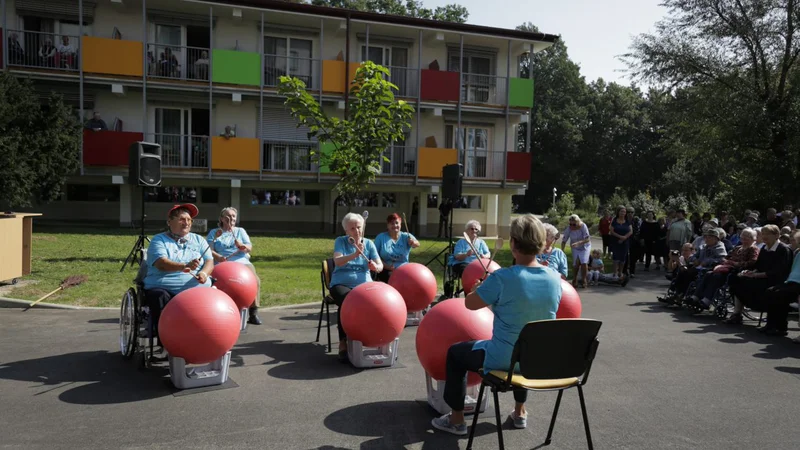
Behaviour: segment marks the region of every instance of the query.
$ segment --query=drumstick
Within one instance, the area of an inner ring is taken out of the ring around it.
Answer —
[[[402,216],[404,225],[405,224],[406,231],[409,235],[410,234],[406,217],[405,213],[403,211]]]
[[[487,266],[487,267],[491,267],[493,260],[496,256],[497,252],[503,247],[503,242],[504,242],[502,237],[498,237],[496,241],[495,242],[495,253],[491,255],[490,256],[490,260]]]
[[[357,245],[356,247],[356,242],[354,238],[352,236],[348,238],[349,243],[355,246],[356,250],[359,254],[361,256],[362,256],[369,261],[369,260],[358,247]]]
[[[464,238],[470,247],[477,259],[480,263],[486,273],[488,273],[488,270],[486,266],[483,262],[481,256],[476,249],[470,239],[466,231],[463,234]]]

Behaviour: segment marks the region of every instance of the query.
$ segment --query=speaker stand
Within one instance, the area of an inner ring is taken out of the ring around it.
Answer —
[[[145,235],[145,221],[146,217],[145,210],[145,204],[146,192],[144,187],[141,187],[142,192],[141,205],[141,223],[140,234],[120,270],[122,273],[129,264],[132,268],[135,262],[141,265],[144,261],[144,254],[145,244],[150,242],[149,238]]]
[[[453,241],[453,207],[451,207],[449,215],[448,228],[446,229],[448,245],[429,260],[425,265],[428,266],[434,261],[439,262],[446,271],[447,260],[444,257],[442,261],[438,260],[442,255],[454,248]]]

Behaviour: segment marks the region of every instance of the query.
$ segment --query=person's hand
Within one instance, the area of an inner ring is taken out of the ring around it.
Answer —
[[[368,267],[369,265],[369,270],[375,272],[379,272],[378,269],[377,265],[372,261],[369,261]]]
[[[411,237],[409,237],[408,240],[408,244],[411,246],[415,245],[417,242],[418,244],[417,240]]]
[[[204,284],[206,283],[208,279],[208,275],[205,272],[201,271],[196,275],[196,278],[200,284]]]
[[[749,277],[750,271],[746,270],[739,272],[738,276],[741,277]]]
[[[200,265],[200,261],[196,259],[185,264],[183,271],[186,272],[190,272],[196,270]]]
[[[484,281],[485,277],[489,275],[490,274],[485,274],[484,277],[480,278],[474,283],[472,291],[474,292],[482,283]]]
[[[472,249],[469,249],[466,254],[467,256],[468,257],[474,255],[474,253]]]
[[[384,270],[391,271],[395,268],[394,267],[392,264],[385,263],[384,266]]]
[[[219,263],[227,261],[227,258],[221,255],[217,255],[213,257],[216,263]]]
[[[221,228],[218,228],[215,233],[215,239],[216,239],[222,236],[223,232]]]
[[[362,240],[356,244],[356,247],[361,254],[365,253],[364,252],[365,246]]]
[[[246,250],[246,246],[241,242],[237,239],[235,239],[234,244],[238,249],[244,252]]]

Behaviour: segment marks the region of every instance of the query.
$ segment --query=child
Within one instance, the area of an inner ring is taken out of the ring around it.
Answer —
[[[596,285],[600,279],[601,274],[604,272],[604,263],[602,257],[602,251],[599,249],[595,249],[591,251],[590,258],[590,264],[588,278],[590,285]]]

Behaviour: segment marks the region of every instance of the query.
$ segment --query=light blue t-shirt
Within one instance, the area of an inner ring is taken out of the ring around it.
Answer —
[[[553,248],[550,253],[537,255],[538,262],[552,269],[566,277],[568,276],[568,264],[566,255],[560,248]]]
[[[190,233],[177,241],[170,237],[164,232],[153,237],[147,250],[147,274],[144,279],[144,289],[151,289],[157,288],[164,289],[174,295],[191,288],[201,285],[195,276],[202,268],[205,261],[212,259],[211,252],[203,238],[196,234]],[[164,272],[154,266],[155,261],[164,257],[176,263],[188,263],[202,257],[203,261],[197,269],[190,273],[181,271],[173,272]],[[207,280],[204,286],[211,286],[211,281]]]
[[[234,240],[238,239],[243,245],[252,245],[249,236],[243,228],[235,227],[232,232],[223,232],[221,236],[215,240],[214,239],[217,228],[210,231],[206,239],[209,245],[213,245],[212,250],[224,257],[228,257],[236,253],[232,258],[228,259],[228,261],[250,264],[249,259],[249,254],[244,252],[239,252]]]
[[[560,302],[562,290],[558,274],[552,270],[542,267],[528,267],[516,265],[499,269],[489,276],[476,290],[479,297],[492,308],[494,315],[492,340],[476,341],[472,350],[482,349],[486,352],[483,367],[486,371],[497,370],[508,370],[514,346],[523,327],[532,321],[555,319]]]
[[[591,269],[594,270],[599,270],[603,268],[604,268],[604,261],[600,258],[592,258],[591,263]]]
[[[360,256],[357,258],[348,262],[344,265],[335,267],[331,278],[331,286],[342,285],[352,289],[361,284],[372,281],[370,274],[368,261],[364,257]],[[334,253],[339,253],[346,256],[357,252],[357,248],[348,242],[348,236],[341,236],[335,239],[334,248]],[[364,239],[364,255],[371,261],[380,259],[376,248],[372,241],[368,239]]]
[[[403,232],[399,233],[397,241],[392,240],[388,232],[382,232],[375,239],[374,244],[377,249],[379,255],[384,264],[390,264],[396,269],[409,262],[409,255],[412,247],[408,242],[410,238],[416,239],[412,234]]]
[[[477,255],[471,255],[467,257],[462,261],[459,261],[455,259],[454,255],[467,253],[471,248],[468,242],[462,238],[454,245],[453,255],[450,256],[448,264],[452,266],[458,264],[468,264],[477,259]],[[482,255],[485,255],[489,253],[488,247],[482,239],[476,238],[473,243],[474,248]]]
[[[789,282],[800,283],[800,252],[795,252],[794,258],[790,273],[786,281],[787,283]]]

